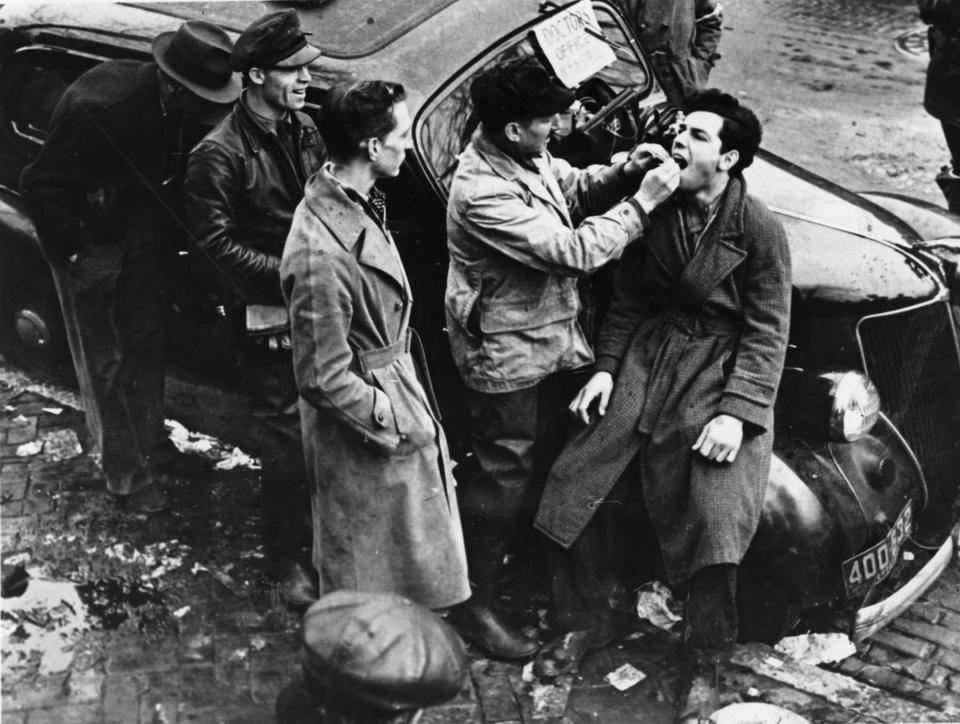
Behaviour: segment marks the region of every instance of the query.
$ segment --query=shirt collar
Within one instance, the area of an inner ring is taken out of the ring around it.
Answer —
[[[278,136],[277,131],[278,122],[287,125],[292,125],[291,111],[287,111],[282,119],[278,120],[266,117],[255,112],[249,103],[248,99],[247,90],[244,90],[241,95],[240,101],[258,127],[266,133]]]

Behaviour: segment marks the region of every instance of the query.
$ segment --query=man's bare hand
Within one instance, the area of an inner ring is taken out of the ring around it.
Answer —
[[[594,400],[599,398],[598,407],[598,413],[601,417],[605,414],[614,383],[612,376],[609,372],[601,371],[595,373],[579,392],[570,404],[568,410],[585,424],[590,424],[589,409]]]
[[[742,420],[722,413],[706,424],[692,449],[708,459],[718,462],[733,462],[741,446],[743,437],[743,425]]]
[[[681,169],[673,159],[668,157],[660,165],[646,173],[637,192],[634,196],[647,214],[669,198],[678,187]]]
[[[670,158],[669,152],[659,144],[643,143],[635,147],[630,153],[628,159],[623,168],[625,175],[638,177],[649,171]]]

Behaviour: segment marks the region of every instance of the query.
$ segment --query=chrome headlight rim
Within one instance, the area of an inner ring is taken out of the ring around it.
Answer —
[[[822,377],[830,381],[831,385],[830,392],[829,439],[836,442],[852,442],[865,436],[870,432],[879,419],[882,407],[879,392],[869,377],[858,371],[849,370],[823,373]]]

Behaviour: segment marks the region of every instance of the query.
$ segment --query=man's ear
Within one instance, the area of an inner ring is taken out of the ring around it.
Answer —
[[[256,67],[251,67],[247,73],[247,75],[251,83],[257,85],[263,85],[265,81],[265,72],[263,69]]]
[[[730,171],[731,168],[736,165],[739,159],[739,151],[735,149],[731,149],[731,150],[721,154],[718,164],[718,170],[723,171]]]
[[[503,133],[506,139],[512,142],[518,142],[521,138],[519,122],[511,121],[504,126]]]
[[[364,140],[362,143],[366,148],[367,157],[368,157],[370,161],[376,161],[381,151],[382,146],[380,139],[375,137]]]

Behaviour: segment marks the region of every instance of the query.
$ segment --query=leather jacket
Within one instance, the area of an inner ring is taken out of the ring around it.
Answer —
[[[306,180],[322,166],[327,153],[313,121],[305,113],[292,113],[292,135],[297,152],[292,159],[275,133],[249,111],[244,95],[235,105],[231,113],[194,148],[189,159],[186,182],[186,220],[195,241],[230,282],[231,290],[241,303],[283,304],[279,278],[280,259],[295,209],[303,197]]]

